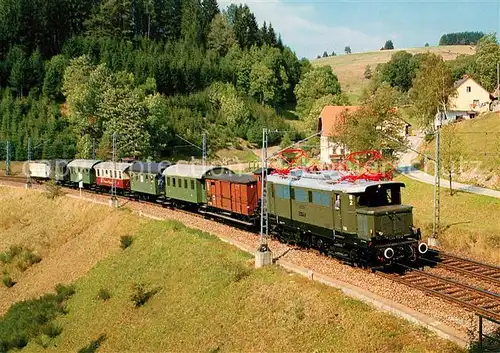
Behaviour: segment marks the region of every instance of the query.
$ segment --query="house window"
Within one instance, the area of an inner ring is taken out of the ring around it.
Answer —
[[[479,106],[479,100],[475,99],[474,101],[473,99],[473,105],[475,106]]]
[[[466,89],[466,90],[469,94],[471,91],[471,86],[467,86]]]

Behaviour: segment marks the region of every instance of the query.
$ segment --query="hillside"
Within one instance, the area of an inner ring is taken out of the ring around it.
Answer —
[[[458,45],[452,46],[443,46],[400,49],[388,50],[372,52],[356,53],[348,55],[340,55],[332,57],[322,58],[311,61],[313,66],[320,66],[327,65],[331,66],[334,72],[337,76],[341,84],[343,92],[346,92],[355,104],[361,93],[364,86],[368,81],[363,75],[366,66],[369,65],[373,71],[377,64],[388,62],[393,54],[398,51],[405,50],[413,54],[431,52],[442,56],[446,60],[453,60],[459,55],[463,54],[470,55],[475,53],[475,47]]]
[[[459,139],[460,146],[458,151],[461,157],[460,169],[456,172],[454,177],[456,181],[462,182],[479,186],[500,190],[500,113],[487,113],[470,120],[464,120],[455,124],[456,128],[455,136],[452,136],[453,140]],[[435,141],[434,139],[423,146],[422,151],[431,155],[435,155]],[[424,164],[422,169],[426,169],[428,173],[435,173],[431,164],[426,165]],[[443,129],[443,133],[449,128],[445,126]]]
[[[497,215],[500,214],[500,200],[494,198],[461,192],[451,196],[443,189],[441,196],[441,228],[442,232],[440,238],[442,247],[447,251],[458,252],[463,256],[475,258],[479,261],[494,263],[500,266],[500,224],[497,219]],[[404,176],[398,176],[397,179],[405,183],[402,193],[403,202],[413,206],[414,224],[421,229],[425,239],[432,234],[433,212],[433,185],[422,183]]]
[[[416,326],[346,297],[336,290],[273,266],[259,270],[253,269],[253,259],[248,255],[206,233],[189,229],[179,223],[141,220],[125,211],[114,211],[104,206],[90,204],[67,198],[50,201],[39,193],[0,188],[0,201],[13,207],[2,209],[1,250],[6,250],[9,245],[20,243],[31,246],[41,254],[42,260],[27,270],[14,287],[2,290],[0,297],[4,304],[10,291],[16,291],[20,299],[51,292],[56,282],[69,283],[75,281],[75,294],[69,293],[65,310],[49,323],[54,329],[29,340],[23,352],[74,352],[90,347],[86,352],[158,352],[162,351],[181,352],[329,351],[338,352],[461,352],[457,347]],[[140,307],[135,307],[131,299],[136,284],[143,284],[150,298]],[[19,328],[23,323],[10,312],[0,320],[0,345],[11,318]],[[118,248],[118,234],[123,234],[125,228],[133,237],[133,243],[123,251]],[[36,305],[29,310],[21,311],[22,315],[31,315]],[[44,316],[51,311],[45,308]],[[31,331],[37,324],[30,324]]]

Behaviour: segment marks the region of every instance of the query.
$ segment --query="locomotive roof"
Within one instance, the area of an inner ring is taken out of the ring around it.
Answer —
[[[101,162],[101,160],[81,159],[74,159],[76,160],[72,160],[68,165],[68,167],[88,168],[91,168],[96,164]]]
[[[233,183],[242,184],[247,184],[256,183],[257,179],[253,176],[249,174],[225,174],[223,175],[208,176],[205,178],[209,179],[220,180],[228,181]]]
[[[105,161],[107,162],[102,162],[95,165],[93,169],[101,169],[114,170],[115,166],[113,162]],[[116,170],[124,172],[125,171],[131,167],[132,163],[118,162],[116,162],[116,163]]]
[[[135,161],[130,168],[130,171],[135,172],[153,174],[161,174],[165,168],[166,168],[172,165],[172,163],[165,161],[159,163],[155,162],[145,162]]]
[[[283,177],[278,175],[272,175],[268,176],[267,181],[272,183],[290,186],[307,188],[319,190],[334,191],[345,193],[364,193],[368,187],[379,185],[395,185],[405,187],[404,183],[396,181],[368,181],[362,180],[354,182],[345,181],[339,182],[340,176],[331,178],[336,174],[322,176],[320,172],[319,174],[304,174],[298,177],[291,176],[287,177]]]
[[[163,172],[164,176],[186,177],[191,178],[200,179],[208,175],[214,176],[228,174],[234,174],[231,170],[225,167],[221,166],[211,166],[207,165],[205,166],[201,165],[187,164],[176,164],[166,168]],[[216,172],[217,169],[221,170]]]

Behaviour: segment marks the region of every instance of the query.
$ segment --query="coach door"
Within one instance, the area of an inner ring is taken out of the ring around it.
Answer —
[[[337,232],[342,232],[342,224],[341,203],[341,194],[338,194],[334,193],[333,196],[333,202],[334,222],[334,230]]]

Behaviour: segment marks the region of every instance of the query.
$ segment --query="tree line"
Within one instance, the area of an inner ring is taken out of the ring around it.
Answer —
[[[295,88],[304,74],[313,69],[306,59],[299,60],[293,51],[285,45],[270,23],[259,26],[249,6],[233,4],[221,11],[216,0],[108,0],[83,2],[74,0],[0,0],[0,144],[10,139],[13,159],[26,159],[28,139],[32,142],[33,158],[57,158],[90,157],[92,147],[96,146],[98,157],[108,158],[112,132],[118,132],[121,154],[138,158],[159,158],[171,156],[180,141],[175,137],[179,134],[194,141],[201,141],[201,133],[208,130],[211,149],[223,147],[240,137],[258,143],[263,126],[290,130],[280,113],[286,105],[296,103]],[[0,145],[0,158],[5,158],[5,148]],[[290,131],[292,136],[300,133]]]
[[[476,32],[470,31],[464,32],[448,33],[441,36],[439,43],[439,45],[475,45],[481,38],[485,36],[484,32],[474,31]]]

